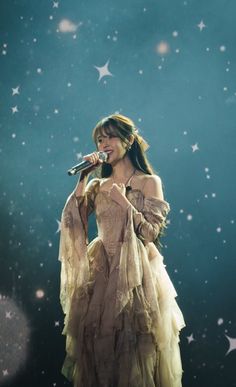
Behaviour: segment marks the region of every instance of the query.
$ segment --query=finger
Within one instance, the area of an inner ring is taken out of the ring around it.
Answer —
[[[85,156],[84,154],[83,159],[90,161],[92,160],[92,155],[90,154],[86,155]]]

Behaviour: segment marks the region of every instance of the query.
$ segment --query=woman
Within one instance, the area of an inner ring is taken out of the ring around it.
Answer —
[[[164,200],[161,179],[154,174],[145,154],[147,144],[137,132],[134,124],[129,118],[119,114],[115,114],[101,120],[94,129],[93,136],[98,150],[109,154],[106,162],[99,161],[97,151],[83,158],[93,163],[90,168],[81,173],[79,181],[74,191],[69,197],[63,210],[61,224],[61,234],[59,258],[61,262],[61,290],[60,297],[63,310],[66,316],[63,333],[66,337],[66,347],[67,355],[63,365],[62,373],[78,387],[181,387],[182,369],[179,347],[179,332],[185,325],[183,316],[175,300],[177,295],[163,263],[163,257],[160,253],[160,244],[159,239],[166,227],[166,217],[170,209],[169,203]],[[88,216],[95,210],[98,235],[92,242],[88,243]],[[100,166],[100,178],[94,178],[88,182],[88,178],[92,170]]]

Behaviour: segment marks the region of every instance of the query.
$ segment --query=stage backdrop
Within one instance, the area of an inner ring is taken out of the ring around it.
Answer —
[[[164,194],[171,207],[166,235],[162,240],[165,264],[178,293],[178,302],[184,314],[187,327],[181,332],[181,350],[184,370],[183,387],[236,387],[235,365],[236,361],[235,254],[235,199],[236,195],[235,172],[236,73],[235,24],[236,5],[235,1],[211,0],[103,0],[99,1],[83,0],[45,1],[27,0],[2,0],[0,4],[0,112],[0,163],[1,167],[0,182],[1,249],[0,260],[0,385],[15,387],[58,387],[70,385],[59,372],[64,358],[63,316],[59,301],[60,264],[58,260],[58,248],[61,212],[67,197],[76,185],[77,177],[68,177],[66,170],[81,160],[82,155],[93,151],[95,147],[91,138],[91,132],[98,119],[117,111],[132,118],[150,145],[148,156],[163,183]],[[95,221],[90,218],[90,239],[96,235]]]

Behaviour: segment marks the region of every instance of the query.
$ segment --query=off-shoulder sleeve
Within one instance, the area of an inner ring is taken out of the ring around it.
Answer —
[[[155,241],[159,236],[163,235],[164,229],[166,226],[166,219],[168,214],[170,210],[170,206],[168,202],[154,197],[144,198],[143,207],[141,211],[138,210],[132,206],[132,211],[135,231],[138,238],[142,240],[144,244]]]

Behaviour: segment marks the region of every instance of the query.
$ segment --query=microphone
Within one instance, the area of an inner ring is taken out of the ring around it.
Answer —
[[[86,160],[84,160],[67,171],[68,175],[72,176],[80,172],[81,171],[86,169],[92,165],[93,165],[90,161]],[[107,160],[108,156],[108,154],[104,152],[98,152],[99,160],[103,161],[103,162]]]

